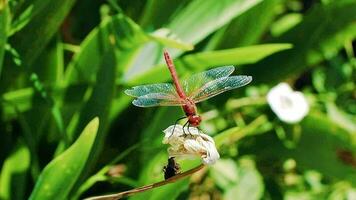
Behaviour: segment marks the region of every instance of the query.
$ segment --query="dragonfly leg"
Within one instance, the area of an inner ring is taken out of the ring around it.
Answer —
[[[188,123],[188,133],[192,136],[193,135],[190,131],[190,125],[192,124]]]
[[[187,134],[184,132],[185,135],[190,135],[188,136],[193,137],[193,135],[190,131],[190,126],[192,125],[188,122],[190,121],[187,121],[184,126],[185,127],[187,127],[188,133],[189,134]],[[183,128],[183,130],[184,130],[184,129]]]
[[[185,131],[185,126],[186,128],[188,124],[188,133],[189,131],[189,124],[190,126],[189,121],[188,121],[183,125],[183,129],[184,137],[188,135]],[[191,135],[191,134],[190,133],[190,135]]]
[[[174,125],[173,130],[170,136],[169,135],[169,139],[174,133],[175,128],[179,121],[188,117],[184,116],[176,120],[175,124]],[[183,128],[183,133],[184,131],[184,126]]]

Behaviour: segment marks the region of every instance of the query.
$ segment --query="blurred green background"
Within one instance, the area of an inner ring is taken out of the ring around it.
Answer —
[[[179,107],[139,108],[131,104],[132,98],[125,95],[124,90],[135,85],[170,81],[168,70],[164,63],[162,53],[164,47],[172,54],[180,77],[224,65],[236,65],[236,74],[251,75],[254,81],[247,86],[228,92],[198,104],[198,109],[204,120],[201,127],[204,132],[215,137],[221,158],[215,165],[208,167],[189,178],[128,198],[133,199],[203,199],[245,199],[305,199],[356,200],[356,105],[355,74],[356,0],[148,0],[144,1],[134,0],[0,0],[0,167],[0,199],[75,199],[127,190],[164,179],[162,169],[167,161],[167,147],[161,143],[164,129],[184,114]],[[287,82],[296,90],[303,92],[310,105],[310,112],[299,124],[285,124],[274,114],[266,101],[266,95],[270,88],[282,81]],[[182,169],[186,170],[199,164],[200,160],[181,160]]]

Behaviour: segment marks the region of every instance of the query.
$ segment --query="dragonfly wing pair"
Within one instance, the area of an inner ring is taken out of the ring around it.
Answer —
[[[248,84],[252,80],[252,76],[230,76],[234,70],[234,66],[226,66],[215,68],[210,70],[195,74],[186,79],[182,79],[182,85],[184,92],[188,98],[192,99],[195,102],[200,102],[210,98],[226,91],[241,87]],[[169,83],[159,83],[161,84],[156,84],[137,86],[134,87],[125,91],[125,93],[129,95],[138,98],[133,101],[134,105],[141,107],[164,106],[175,106],[184,105],[184,99],[181,99],[177,93],[173,85]]]

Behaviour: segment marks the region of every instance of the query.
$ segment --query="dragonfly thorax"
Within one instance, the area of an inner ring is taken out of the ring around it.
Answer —
[[[195,104],[194,101],[189,98],[186,98],[185,100],[185,104],[183,105],[183,109],[185,113],[188,118],[188,120],[189,124],[195,127],[199,125],[201,121],[201,117],[197,114],[197,109]]]
[[[187,98],[186,98],[184,103],[186,104],[183,105],[183,109],[186,115],[188,116],[192,115],[196,115],[197,113],[197,109],[195,104],[191,99]]]

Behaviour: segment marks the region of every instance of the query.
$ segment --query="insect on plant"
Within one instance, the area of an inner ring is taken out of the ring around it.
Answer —
[[[164,173],[164,176],[165,180],[166,180],[180,173],[180,168],[179,164],[175,161],[174,157],[170,157],[168,160],[168,162],[166,166],[165,165],[163,169]]]
[[[252,78],[251,76],[242,75],[238,76],[230,76],[233,72],[235,68],[234,66],[225,66],[216,68],[195,74],[185,79],[180,82],[174,65],[169,53],[165,49],[164,54],[165,60],[173,80],[173,84],[169,83],[161,83],[136,86],[125,91],[126,94],[137,98],[132,102],[135,106],[142,107],[165,106],[181,106],[186,116],[177,120],[176,123],[181,119],[188,118],[187,122],[184,124],[183,129],[188,125],[188,132],[189,130],[189,126],[198,127],[202,120],[200,115],[198,115],[197,110],[196,103],[203,101],[229,90],[244,86],[251,82]]]

